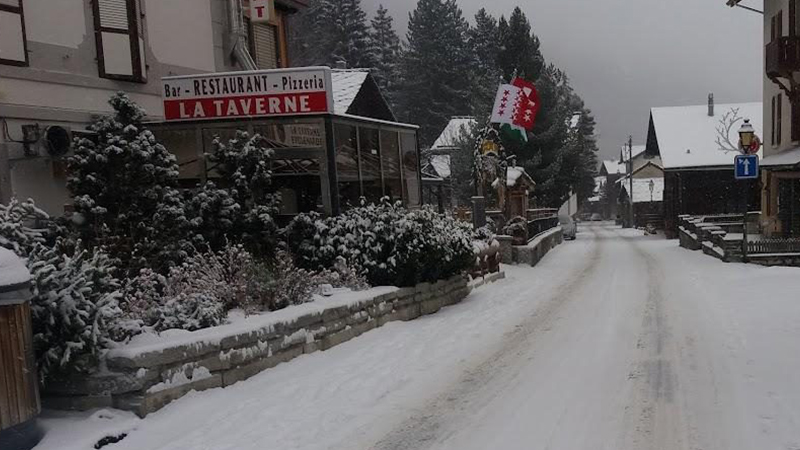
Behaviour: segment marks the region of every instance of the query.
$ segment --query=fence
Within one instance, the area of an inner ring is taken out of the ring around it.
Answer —
[[[770,239],[761,239],[748,242],[747,248],[747,252],[749,255],[762,254],[775,254],[796,253],[800,253],[800,239],[789,239],[774,238]]]
[[[559,222],[558,217],[554,216],[539,218],[528,221],[528,240],[533,239],[541,234],[554,228],[558,226]]]

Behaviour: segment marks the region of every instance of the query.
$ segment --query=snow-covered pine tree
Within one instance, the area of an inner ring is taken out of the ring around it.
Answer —
[[[377,82],[390,104],[395,104],[395,95],[398,88],[399,74],[399,66],[402,48],[399,37],[393,27],[393,19],[385,7],[380,5],[375,16],[371,21],[371,28],[369,36],[369,51],[374,59],[374,69],[373,73]]]
[[[121,92],[111,97],[109,102],[113,109],[112,115],[98,118],[89,128],[96,133],[96,140],[82,137],[76,141],[75,154],[69,158],[69,176],[67,185],[74,197],[74,221],[82,239],[90,248],[100,245],[105,246],[114,258],[119,258],[124,269],[136,273],[144,264],[162,270],[184,258],[189,250],[188,243],[183,237],[189,224],[185,216],[181,194],[177,191],[178,167],[175,156],[156,140],[152,132],[143,127],[144,110]]]
[[[348,67],[371,68],[374,62],[369,46],[369,28],[366,14],[361,5],[361,0],[313,0],[307,9],[293,19],[293,29],[299,30],[289,37],[295,61],[307,65],[328,65],[334,67],[341,61],[346,63]]]
[[[398,102],[398,108],[403,119],[420,124],[420,139],[423,146],[431,145],[452,116],[468,114],[472,109],[472,58],[467,37],[469,26],[455,0],[420,0],[410,17],[407,38],[408,44],[402,60],[402,87]]]
[[[497,59],[499,68],[504,78],[509,81],[516,70],[517,75],[528,80],[537,80],[542,74],[545,67],[545,61],[540,49],[540,42],[537,36],[532,33],[531,25],[521,8],[516,7],[507,21],[503,16],[499,21],[498,30],[500,38],[500,51]]]
[[[336,2],[331,2],[326,14],[330,21],[332,39],[331,43],[331,58],[328,63],[334,65],[341,60],[352,68],[372,68],[374,63],[374,56],[370,53],[369,38],[369,30],[366,14],[361,5],[361,0],[341,0]]]
[[[215,164],[214,169],[220,176],[218,181],[221,187],[229,189],[231,198],[239,205],[239,216],[235,220],[233,229],[228,237],[232,242],[244,244],[248,251],[259,257],[271,255],[277,244],[277,234],[278,228],[275,222],[275,218],[279,211],[280,198],[271,184],[270,162],[275,152],[267,146],[267,141],[259,135],[250,136],[247,132],[239,131],[234,138],[224,142],[218,137],[213,142],[213,152],[208,158]],[[232,215],[235,211],[235,206],[226,199],[222,199],[223,205]]]
[[[48,214],[36,207],[33,201],[20,202],[12,198],[8,205],[0,204],[0,246],[12,251],[22,258],[27,257],[36,244],[44,242],[47,230],[37,226],[37,222],[50,220]]]
[[[469,30],[469,44],[474,56],[474,87],[473,110],[475,115],[479,118],[487,117],[490,113],[498,86],[501,80],[501,73],[497,63],[501,48],[499,30],[497,20],[482,7],[475,16],[475,26]]]
[[[118,320],[122,314],[119,308],[120,284],[113,274],[115,269],[109,257],[105,253],[78,248],[72,255],[67,253],[58,245],[52,247],[37,245],[30,254],[28,265],[32,275],[33,297],[31,303],[34,338],[40,377],[45,380],[55,373],[64,370],[86,371],[96,366],[97,359],[103,349],[111,345],[111,336],[118,333]]]

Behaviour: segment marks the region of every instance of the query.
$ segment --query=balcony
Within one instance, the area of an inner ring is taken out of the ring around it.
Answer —
[[[796,72],[800,72],[800,36],[788,36],[779,38],[766,46],[766,73],[769,78],[790,78]]]

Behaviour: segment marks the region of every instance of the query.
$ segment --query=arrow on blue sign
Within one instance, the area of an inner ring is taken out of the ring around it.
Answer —
[[[739,155],[735,157],[735,178],[740,180],[753,179],[759,178],[759,159],[758,155]]]

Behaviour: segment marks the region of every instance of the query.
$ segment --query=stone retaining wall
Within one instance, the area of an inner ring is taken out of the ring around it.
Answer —
[[[392,321],[406,321],[439,311],[442,307],[458,303],[466,297],[472,288],[463,275],[435,283],[424,283],[412,288],[402,288],[351,304],[327,309],[298,317],[291,322],[274,324],[261,329],[233,334],[220,338],[137,353],[111,352],[106,360],[105,374],[86,377],[75,377],[51,383],[45,400],[48,406],[61,409],[86,409],[98,407],[111,407],[132,411],[142,417],[191,392],[228,386],[304,354],[328,349]]]
[[[552,249],[563,242],[563,231],[560,226],[553,229],[542,234],[534,239],[528,244],[524,246],[514,246],[512,250],[513,261],[516,263],[527,264],[531,266],[536,266],[547,253]]]

